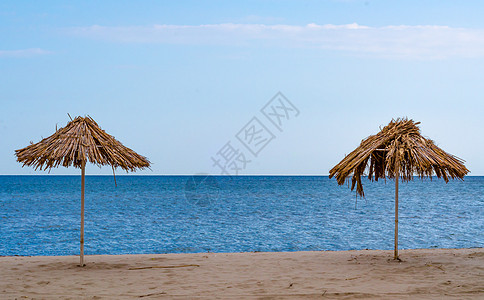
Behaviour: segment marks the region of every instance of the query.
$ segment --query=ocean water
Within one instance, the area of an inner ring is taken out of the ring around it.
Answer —
[[[85,254],[191,253],[196,252],[294,251],[315,250],[393,249],[394,211],[394,181],[364,182],[365,198],[359,198],[346,186],[338,186],[335,180],[324,176],[239,176],[235,177],[199,176],[131,176],[117,176],[117,188],[111,176],[87,176],[85,210]],[[0,255],[77,255],[79,251],[80,205],[80,176],[0,176]],[[420,180],[400,184],[399,227],[399,243],[401,249],[416,248],[441,248],[484,247],[484,177],[466,177],[464,181]]]

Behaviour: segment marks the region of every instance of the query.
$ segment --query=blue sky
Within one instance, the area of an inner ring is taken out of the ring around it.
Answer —
[[[307,174],[324,175],[364,138],[376,132],[393,118],[406,116],[420,122],[422,132],[445,150],[464,159],[472,175],[484,175],[483,147],[484,78],[484,3],[477,1],[262,1],[231,1],[0,1],[0,174],[45,174],[15,162],[14,151],[53,133],[56,126],[65,126],[71,116],[90,115],[107,131],[129,147],[150,159],[154,166],[138,174],[170,174],[221,173],[213,162],[227,142],[250,160],[238,174]],[[258,118],[275,137],[254,157],[235,135],[254,117]],[[285,121],[281,132],[259,111],[279,90],[301,112]],[[87,174],[110,174],[112,169],[89,166]],[[51,174],[79,174],[79,169],[52,169]]]

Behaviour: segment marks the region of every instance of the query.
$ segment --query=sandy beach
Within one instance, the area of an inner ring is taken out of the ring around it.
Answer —
[[[362,299],[370,298],[381,299],[398,299],[484,299],[484,248],[469,249],[439,249],[401,250],[401,262],[392,260],[392,252],[379,250],[261,253],[208,253],[186,254],[112,255],[86,256],[86,268],[78,267],[79,258],[75,256],[0,257],[0,293],[2,299],[132,299],[136,298],[155,299],[159,298],[172,299]]]

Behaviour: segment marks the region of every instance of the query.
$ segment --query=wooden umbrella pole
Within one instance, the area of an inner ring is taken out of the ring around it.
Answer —
[[[114,166],[112,165],[113,176],[114,178],[115,187],[117,187],[116,179],[115,174]]]
[[[399,181],[398,170],[397,168],[397,173],[395,177],[395,235],[394,254],[394,259],[397,260],[399,259],[398,254],[398,194],[399,194],[398,190],[399,186]]]
[[[80,238],[80,265],[81,267],[85,266],[84,263],[84,210],[85,190],[85,162],[82,163],[81,180],[81,217]]]

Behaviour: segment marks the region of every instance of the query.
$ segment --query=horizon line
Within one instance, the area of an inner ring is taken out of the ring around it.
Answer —
[[[258,176],[285,176],[289,177],[290,176],[319,176],[317,177],[329,176],[329,174],[242,174],[234,175],[212,174],[205,173],[191,174],[138,174],[131,173],[127,174],[116,174],[116,177],[123,176],[207,176],[230,177]],[[80,174],[0,174],[0,176],[80,176]],[[84,176],[114,176],[111,174],[87,174]],[[484,175],[466,175],[463,177],[483,177]],[[413,175],[413,177],[418,177],[418,175]],[[436,175],[432,175],[432,177],[437,177]],[[363,179],[368,176],[362,176]],[[424,178],[429,178],[428,176]]]

